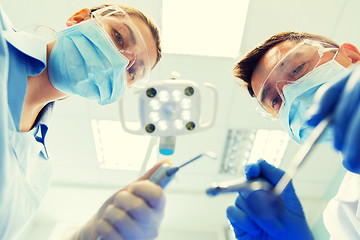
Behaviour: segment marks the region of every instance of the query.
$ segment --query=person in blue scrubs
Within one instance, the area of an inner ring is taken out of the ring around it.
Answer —
[[[115,5],[103,5],[92,9],[83,9],[71,16],[66,23],[68,28],[56,33],[56,40],[48,43],[34,35],[14,30],[9,20],[0,7],[0,171],[0,239],[14,239],[32,218],[50,184],[51,174],[51,161],[48,157],[45,141],[48,128],[48,121],[56,101],[74,95],[79,95],[88,99],[97,101],[101,104],[108,104],[119,100],[126,89],[145,79],[161,58],[161,52],[158,27],[141,12],[131,7]],[[92,219],[67,238],[72,239],[152,239],[156,237],[163,214],[165,201],[162,188],[147,180],[161,163],[156,165],[142,177],[116,193],[105,202]]]

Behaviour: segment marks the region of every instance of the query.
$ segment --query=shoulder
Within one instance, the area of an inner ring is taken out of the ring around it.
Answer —
[[[3,10],[0,4],[0,45],[4,51],[10,51],[11,48],[12,53],[16,53],[21,57],[18,59],[28,59],[24,61],[28,66],[29,74],[34,75],[38,74],[42,72],[46,65],[46,40],[40,37],[33,33],[29,33],[25,31],[17,31],[13,26],[11,22]],[[8,55],[11,60],[14,55],[9,52]],[[0,59],[0,62],[3,63],[3,59]],[[1,55],[1,48],[0,53]]]
[[[0,5],[0,28],[2,31],[12,29],[12,24],[10,20],[3,10],[1,4]]]

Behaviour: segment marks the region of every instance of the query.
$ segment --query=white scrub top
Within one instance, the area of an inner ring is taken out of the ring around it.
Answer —
[[[330,240],[351,240],[360,239],[360,207],[359,203],[360,195],[360,175],[347,172],[342,182],[338,192],[334,198],[330,200],[323,214],[323,218],[325,226],[330,234]]]
[[[19,132],[21,113],[27,87],[27,78],[31,75],[36,75],[42,72],[46,64],[46,43],[38,38],[28,34],[14,31],[0,6],[0,239],[10,240],[20,233],[33,216],[38,208],[39,204],[50,184],[52,166],[47,154],[45,146],[45,138],[48,127],[48,119],[52,109],[53,102],[44,107],[36,120],[35,127],[28,132]]]

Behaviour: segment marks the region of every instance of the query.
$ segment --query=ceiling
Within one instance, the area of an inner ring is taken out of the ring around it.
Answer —
[[[221,239],[226,239],[222,231],[226,225],[225,208],[234,201],[236,195],[220,196],[216,198],[207,198],[203,190],[213,182],[237,178],[234,176],[225,176],[218,173],[228,129],[281,129],[280,123],[264,120],[254,109],[254,101],[237,85],[232,77],[232,69],[236,59],[221,57],[212,57],[176,54],[164,54],[164,57],[152,73],[152,80],[162,80],[169,79],[171,71],[180,72],[180,79],[192,80],[199,84],[203,98],[202,113],[207,120],[210,115],[211,109],[208,103],[210,95],[202,84],[206,82],[215,85],[219,93],[218,112],[215,125],[209,130],[191,135],[177,137],[175,154],[170,159],[177,165],[205,151],[211,151],[219,155],[217,160],[202,159],[183,169],[166,190],[167,198],[166,216],[163,223],[159,239]],[[91,125],[91,119],[106,120],[119,120],[117,104],[101,106],[77,97],[72,97],[56,104],[48,137],[48,151],[54,162],[53,186],[46,198],[36,218],[26,231],[26,235],[39,239],[48,237],[56,226],[61,229],[61,223],[69,223],[80,224],[93,214],[100,204],[112,193],[137,178],[139,172],[118,170],[105,170],[98,167]],[[274,33],[291,30],[312,32],[324,35],[341,43],[346,41],[356,44],[360,37],[358,31],[352,29],[360,29],[357,11],[360,7],[360,2],[356,0],[305,0],[301,1],[289,0],[250,0],[242,41],[240,47],[240,56]],[[319,146],[295,178],[294,182],[311,226],[315,226],[326,201],[335,189],[343,172],[338,154],[327,146]],[[24,22],[36,24],[43,23],[57,30],[64,28],[65,19],[77,10],[99,4],[99,1],[92,0],[64,1],[45,0],[21,1],[21,9],[18,2],[1,0],[3,7],[16,27],[24,27]],[[148,14],[161,26],[161,0],[129,0],[124,2],[144,10]],[[291,141],[286,151],[281,167],[286,168],[299,146]],[[128,114],[127,119],[133,121],[137,119],[136,104],[128,100],[127,104]],[[135,152],[138,148],[135,141],[118,147],[131,150]],[[227,23],[226,27],[236,30],[236,23]],[[119,158],[131,158],[131,155],[119,155]]]

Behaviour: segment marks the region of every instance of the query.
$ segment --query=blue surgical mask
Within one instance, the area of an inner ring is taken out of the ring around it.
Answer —
[[[283,87],[283,92],[285,100],[282,105],[279,112],[278,117],[292,139],[301,144],[305,141],[314,129],[306,124],[306,113],[313,103],[315,94],[320,87],[328,82],[339,79],[350,71],[333,59],[330,61],[319,66],[295,82],[288,84]],[[332,141],[333,136],[332,129],[328,127],[323,134],[324,135],[318,140],[323,143]]]
[[[106,31],[92,19],[77,24],[57,33],[57,40],[51,52],[48,65],[48,72],[50,81],[53,86],[60,91],[69,94],[79,95],[88,99],[98,101],[98,103],[103,105],[112,103],[120,99],[123,95],[126,89],[127,84],[126,75],[126,70],[129,60],[119,52]]]

